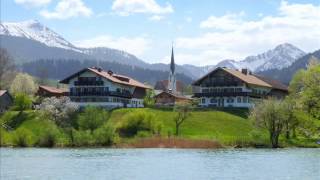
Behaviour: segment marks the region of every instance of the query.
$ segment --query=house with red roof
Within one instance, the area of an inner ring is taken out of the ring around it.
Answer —
[[[111,71],[104,71],[103,69],[96,67],[92,67],[90,68],[86,68],[79,71],[60,81],[60,83],[67,84],[69,87],[69,91],[68,95],[72,101],[76,103],[80,106],[88,106],[88,105],[104,107],[108,108],[125,107],[144,107],[143,103],[143,99],[146,93],[146,89],[151,89],[150,87],[130,77],[123,75],[117,74]]]

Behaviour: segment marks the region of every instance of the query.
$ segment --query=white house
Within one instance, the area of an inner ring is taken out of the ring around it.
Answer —
[[[69,93],[68,95],[72,101],[76,103],[80,106],[85,106],[89,105],[109,108],[124,107],[144,107],[143,103],[143,99],[146,93],[146,90],[151,88],[146,85],[138,81],[126,76],[113,73],[112,71],[105,71],[100,68],[93,67],[91,68],[86,68],[82,70],[71,75],[63,80],[60,81],[60,83],[67,84],[69,85]]]
[[[284,97],[288,92],[287,86],[277,81],[253,74],[246,69],[242,69],[241,71],[224,68],[217,68],[210,72],[193,83],[194,97],[200,98],[199,105],[203,107],[243,107],[248,108],[253,106],[255,102],[263,98],[271,97],[275,97],[279,99]]]

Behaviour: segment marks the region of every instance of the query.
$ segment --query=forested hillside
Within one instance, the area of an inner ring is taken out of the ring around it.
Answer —
[[[60,59],[56,59],[52,60],[48,59],[39,60],[25,63],[20,66],[22,71],[26,72],[36,77],[54,79],[60,80],[75,72],[87,67],[98,66],[106,70],[112,70],[113,72],[129,76],[142,82],[146,82],[149,84],[154,85],[156,81],[167,79],[168,77],[168,72],[164,71],[160,71],[141,68],[134,66],[126,65],[113,62],[98,61],[94,60],[87,60],[79,61],[81,60]],[[177,79],[187,84],[191,84],[192,80],[191,78],[183,74],[177,74]]]

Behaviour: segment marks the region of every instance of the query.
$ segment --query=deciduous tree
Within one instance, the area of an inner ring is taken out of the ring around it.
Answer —
[[[33,77],[25,73],[18,73],[12,83],[10,87],[10,92],[14,94],[19,93],[21,93],[29,95],[34,95],[34,94],[37,90],[37,85],[34,80]]]
[[[109,115],[106,111],[100,108],[91,106],[89,106],[85,108],[84,112],[81,113],[78,118],[78,124],[81,130],[90,130],[91,133],[93,133],[93,131],[104,123],[108,119]]]
[[[190,114],[191,109],[192,109],[190,105],[177,105],[174,109],[175,112],[177,112],[177,114],[174,118],[173,121],[174,119],[175,125],[175,135],[178,136],[180,132],[180,127],[190,115],[191,113]]]
[[[52,120],[56,122],[56,124],[62,127],[68,127],[72,126],[72,117],[74,114],[79,109],[77,105],[74,103],[72,103],[68,97],[62,97],[60,98],[53,97],[49,98],[45,98],[40,105],[38,109],[43,111],[44,115],[49,116]]]
[[[313,117],[319,119],[320,119],[320,64],[316,62],[318,61],[316,60],[310,60],[310,63],[307,70],[301,70],[295,74],[294,78],[293,79],[290,83],[289,89],[291,98],[295,100],[297,107],[306,111]]]
[[[258,127],[268,130],[271,144],[273,148],[275,148],[279,147],[279,137],[285,125],[288,120],[288,115],[286,112],[286,107],[283,102],[278,100],[272,99],[267,99],[265,100],[264,100],[260,103],[256,104],[254,108],[252,109],[250,113],[250,117],[254,122],[254,124]]]

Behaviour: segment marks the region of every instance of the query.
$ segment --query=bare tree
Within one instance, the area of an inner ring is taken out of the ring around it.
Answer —
[[[173,119],[175,123],[175,135],[178,136],[180,132],[180,127],[190,115],[191,107],[190,105],[179,105],[175,107],[174,110],[175,112],[176,110],[177,114]]]
[[[13,79],[9,77],[13,76],[14,65],[14,61],[10,56],[6,50],[2,48],[0,48],[0,89],[3,89],[7,83],[6,82]]]

